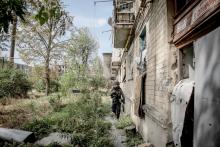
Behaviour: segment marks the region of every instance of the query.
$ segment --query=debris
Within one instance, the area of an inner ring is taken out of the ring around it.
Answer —
[[[54,133],[49,134],[49,136],[41,139],[42,140],[38,140],[38,141],[34,143],[41,146],[46,146],[55,144],[62,145],[70,145],[71,143],[71,135],[69,134],[65,134],[56,132]]]
[[[24,131],[22,130],[12,129],[4,128],[0,128],[0,139],[4,140],[5,141],[14,142],[12,141],[20,143],[25,142],[29,142],[31,143],[35,141],[35,136],[33,132]]]
[[[134,125],[130,125],[132,126],[129,126],[125,128],[124,127],[126,134],[129,133],[136,134],[136,127]]]
[[[72,89],[72,93],[80,93],[81,91],[77,89]]]

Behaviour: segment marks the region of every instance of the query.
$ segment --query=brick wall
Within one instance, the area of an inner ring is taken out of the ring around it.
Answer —
[[[170,129],[168,125],[170,118],[170,111],[169,98],[174,84],[177,79],[175,75],[177,67],[173,70],[171,66],[175,65],[176,57],[176,49],[169,44],[169,39],[171,38],[172,28],[172,18],[171,14],[167,5],[169,0],[154,0],[147,15],[147,8],[146,11],[140,20],[135,35],[136,35],[134,40],[132,40],[131,47],[129,50],[133,50],[134,59],[140,56],[139,43],[139,36],[145,25],[147,28],[146,34],[147,42],[147,53],[146,57],[147,61],[146,69],[147,77],[145,83],[145,91],[146,95],[145,99],[147,106],[154,109],[147,112],[145,119],[141,119],[134,115],[132,111],[133,105],[131,101],[127,107],[132,107],[128,110],[131,111],[131,116],[136,125],[137,129],[141,132],[145,140],[153,143],[155,147],[165,147],[167,142],[171,139],[170,136]],[[137,69],[135,62],[133,62],[133,72],[134,76],[133,80],[127,81],[121,84],[122,87],[127,96],[134,98],[135,82],[135,78],[141,74]],[[157,136],[161,136],[159,141]],[[122,59],[126,61],[126,58]],[[144,25],[141,26],[142,22]]]
[[[168,116],[169,99],[168,96],[168,88],[170,83],[169,78],[168,71],[169,65],[169,52],[168,33],[167,10],[166,0],[154,0],[151,11],[149,17],[149,36],[147,60],[147,68],[146,91],[146,102],[151,106],[152,106],[162,115],[167,118]],[[159,119],[161,118],[156,118]]]

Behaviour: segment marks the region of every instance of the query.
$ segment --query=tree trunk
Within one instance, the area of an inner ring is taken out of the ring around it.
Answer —
[[[11,46],[10,50],[9,61],[10,67],[13,67],[14,63],[14,59],[15,47],[16,37],[17,23],[17,18],[15,15],[13,18],[12,30],[11,35]]]
[[[49,53],[47,53],[47,57],[45,65],[45,73],[46,87],[45,92],[46,96],[48,96],[50,91],[50,75],[49,62]]]
[[[50,62],[50,54],[51,50],[52,38],[52,25],[50,25],[50,34],[48,40],[48,45],[46,53],[47,54],[46,58],[45,67],[45,73],[46,87],[45,92],[46,96],[48,96],[50,92],[50,70],[49,66]]]

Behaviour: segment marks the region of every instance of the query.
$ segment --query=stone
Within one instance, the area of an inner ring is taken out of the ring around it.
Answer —
[[[41,139],[41,140],[36,141],[35,144],[42,146],[47,146],[52,144],[65,145],[70,145],[71,143],[71,135],[69,134],[67,134],[55,132],[56,133],[52,133],[48,135],[50,136]]]
[[[0,129],[0,139],[6,141],[14,141],[19,143],[24,142],[29,142],[31,143],[35,141],[35,137],[33,132],[26,131],[22,130],[15,129],[1,128]]]
[[[136,127],[134,125],[130,125],[132,126],[129,126],[125,128],[124,129],[126,133],[132,132],[130,133],[136,134],[137,130],[136,132]]]

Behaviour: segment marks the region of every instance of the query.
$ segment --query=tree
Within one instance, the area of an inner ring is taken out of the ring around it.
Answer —
[[[7,34],[3,31],[1,31],[0,34],[0,54],[2,50],[3,51],[7,51],[9,46],[8,47],[9,39],[9,35]]]
[[[0,30],[3,30],[6,34],[8,31],[10,23],[13,23],[14,19],[15,16],[20,18],[20,19],[24,20],[24,16],[26,11],[26,4],[25,0],[1,0],[0,3]]]
[[[56,1],[52,0],[44,0],[40,1],[33,6],[34,14],[34,20],[32,15],[30,16],[25,25],[19,33],[20,34],[19,38],[18,49],[23,60],[30,64],[31,63],[40,64],[44,64],[45,68],[45,76],[46,88],[45,92],[48,96],[50,87],[49,88],[50,82],[50,66],[51,62],[55,60],[59,60],[63,53],[64,49],[64,45],[66,42],[62,37],[72,24],[72,18],[64,10],[59,0]]]
[[[92,70],[95,74],[97,76],[98,76],[102,77],[103,75],[103,65],[102,61],[98,55],[94,58],[94,59],[91,66]]]
[[[14,62],[14,58],[15,44],[16,38],[17,22],[19,17],[22,20],[24,20],[24,16],[26,12],[26,4],[25,0],[1,0],[0,3],[0,28],[1,34],[3,30],[5,32],[3,33],[8,33],[9,27],[11,22],[12,26],[11,33],[11,44],[10,53],[9,57],[11,65],[12,66]]]
[[[13,67],[14,61],[15,46],[16,40],[17,28],[17,24],[18,20],[16,15],[13,13],[12,23],[11,38],[11,44],[9,58],[10,66]]]
[[[88,28],[82,28],[78,29],[73,34],[72,32],[72,36],[68,45],[69,52],[70,58],[72,58],[73,59],[75,63],[82,65],[86,68],[88,67],[88,65],[93,58],[93,55],[97,52],[98,44],[96,40],[93,37],[89,31]]]

